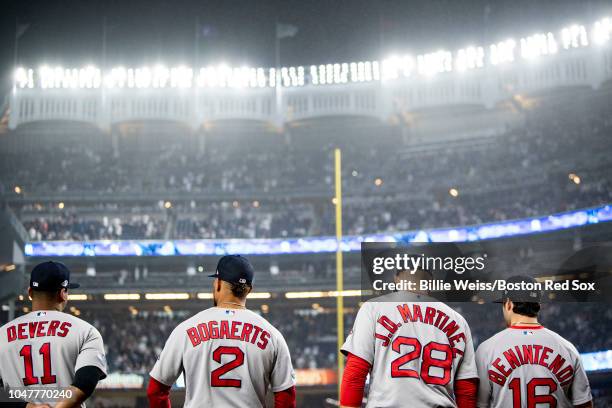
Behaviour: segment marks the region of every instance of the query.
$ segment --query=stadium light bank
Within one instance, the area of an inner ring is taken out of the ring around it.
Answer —
[[[171,67],[160,65],[129,68],[118,66],[104,72],[99,68],[91,65],[80,68],[51,67],[44,65],[36,69],[20,67],[14,71],[14,90],[39,88],[44,89],[139,89],[172,88],[180,89],[197,88],[262,88],[316,86],[378,81],[383,82],[418,76],[427,78],[443,73],[462,72],[511,63],[521,60],[531,60],[593,45],[600,46],[609,43],[612,36],[612,18],[606,17],[594,22],[590,28],[580,24],[573,24],[555,32],[540,32],[517,39],[510,38],[485,46],[471,45],[452,52],[444,49],[418,55],[391,56],[380,61],[375,60],[305,66],[296,66],[276,68],[251,67],[247,66],[233,67],[223,64],[197,68],[182,65]]]

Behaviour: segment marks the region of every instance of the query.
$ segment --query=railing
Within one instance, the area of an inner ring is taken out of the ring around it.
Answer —
[[[21,223],[16,215],[10,207],[6,206],[5,209],[5,213],[8,220],[21,242],[22,245],[29,241],[29,236],[22,223]]]
[[[330,253],[335,252],[338,244],[333,236],[281,239],[226,239],[220,240],[204,239],[164,241],[160,240],[105,240],[85,242],[75,241],[43,241],[26,243],[24,251],[26,256],[43,257],[97,257],[120,256],[125,257],[156,256],[160,257],[173,256],[218,256],[224,254],[239,253],[245,255],[272,255]],[[339,244],[344,252],[360,251],[362,242],[396,242],[400,243],[419,242],[466,242],[542,233],[555,231],[612,221],[612,204],[598,207],[567,212],[545,216],[471,226],[408,231],[404,232],[353,236],[345,236]]]

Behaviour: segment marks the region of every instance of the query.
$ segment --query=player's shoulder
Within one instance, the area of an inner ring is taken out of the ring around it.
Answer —
[[[468,322],[460,311],[456,309],[445,303],[441,302],[437,301],[439,302],[434,302],[437,308],[452,317],[459,323],[463,323],[464,325],[468,325]]]
[[[19,323],[22,319],[23,316],[21,316],[9,321],[4,324],[0,326],[0,341],[4,338],[3,334],[6,333],[8,327],[12,326]]]
[[[61,312],[53,312],[53,314],[49,315],[49,318],[57,317],[59,319],[70,323],[71,327],[83,332],[92,332],[100,336],[100,333],[94,325],[87,321],[83,319],[73,315],[67,313]]]
[[[265,329],[275,329],[273,325],[260,315],[248,309],[227,309],[216,307],[212,307],[201,311],[183,321],[176,326],[174,330],[182,330],[199,325],[199,324],[213,320],[221,321],[220,320],[239,318],[238,319],[246,320],[250,323],[255,324]]]
[[[386,310],[392,308],[396,308],[398,304],[409,303],[413,303],[420,300],[417,295],[409,292],[393,292],[371,298],[362,303],[359,311],[374,310]]]
[[[507,328],[500,331],[495,334],[486,340],[480,343],[476,351],[477,354],[484,353],[494,349],[497,345],[502,344],[506,344],[505,338],[510,334],[509,329]]]
[[[209,320],[214,319],[211,313],[212,307],[201,311],[191,316],[180,322],[174,327],[173,332],[177,332],[177,331],[186,329],[190,327],[194,327],[200,324]]]
[[[17,318],[7,323],[0,328],[0,333],[6,333],[6,328],[12,325],[28,324],[35,322],[46,322],[59,321],[58,326],[57,327],[67,328],[68,337],[81,339],[88,338],[92,336],[101,338],[100,332],[90,323],[78,317],[68,313],[57,311],[33,311]],[[3,338],[0,334],[0,339]]]
[[[379,311],[385,312],[391,309],[395,309],[402,304],[418,304],[421,308],[429,306],[441,311],[460,324],[464,326],[469,326],[466,319],[457,311],[445,303],[435,298],[427,295],[409,292],[394,292],[369,299],[361,305],[360,310],[361,313],[373,312],[375,314]]]
[[[92,329],[97,331],[97,329],[90,323],[78,317],[68,313],[57,311],[33,311],[31,312],[20,316],[6,323],[0,327],[0,330],[4,330],[8,326],[24,323],[35,321],[50,320],[58,320],[70,323],[71,327],[86,330]]]
[[[547,328],[543,328],[541,331],[553,339],[557,343],[562,347],[575,356],[579,356],[579,352],[572,342],[566,339],[556,332]]]
[[[278,329],[269,321],[259,314],[251,310],[246,309],[242,312],[253,322],[255,322],[264,329],[268,330],[272,334],[279,335],[283,336]]]

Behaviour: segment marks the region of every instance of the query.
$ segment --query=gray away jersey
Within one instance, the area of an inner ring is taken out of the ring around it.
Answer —
[[[534,406],[568,408],[588,402],[592,399],[588,380],[578,352],[574,346],[556,333],[541,326],[524,325],[507,328],[481,344],[478,348],[476,358],[480,381],[478,400],[478,406],[482,408],[487,407],[525,407]]]
[[[35,311],[22,316],[0,327],[0,380],[4,385],[5,390],[24,388],[28,389],[67,388],[73,383],[75,372],[80,368],[87,366],[96,366],[106,375],[107,368],[103,342],[100,333],[90,324],[69,314],[56,311]],[[28,402],[50,402],[48,401],[34,400]]]
[[[464,318],[448,306],[429,297],[407,293],[397,292],[363,304],[358,312],[353,328],[341,350],[345,353],[350,353],[367,361],[372,365],[367,407],[456,407],[453,388],[455,380],[477,378],[473,344],[469,327]]]
[[[181,373],[184,373],[186,391],[184,407],[263,407],[268,389],[275,393],[295,386],[295,378],[287,345],[281,333],[262,317],[251,311],[239,309],[226,309],[214,307],[199,313],[178,325],[170,335],[159,358],[150,374],[156,380],[169,386],[175,382]]]

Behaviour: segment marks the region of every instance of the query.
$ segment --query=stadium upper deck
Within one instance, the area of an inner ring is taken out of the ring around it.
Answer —
[[[531,108],[511,114],[514,125],[498,124],[503,130],[490,135],[447,140],[445,133],[417,131],[409,124],[392,125],[375,121],[330,119],[291,127],[281,134],[248,123],[228,122],[196,134],[175,124],[153,122],[115,126],[110,136],[83,124],[43,123],[24,125],[0,139],[0,195],[13,208],[30,234],[24,241],[119,239],[252,238],[279,238],[323,236],[333,234],[333,218],[331,152],[335,146],[343,149],[344,233],[352,235],[402,232],[427,228],[456,227],[552,214],[610,203],[610,150],[612,122],[609,113],[611,91],[606,89],[543,97]],[[479,126],[478,116],[463,111],[463,120]],[[413,124],[417,128],[422,120],[418,117]]]

